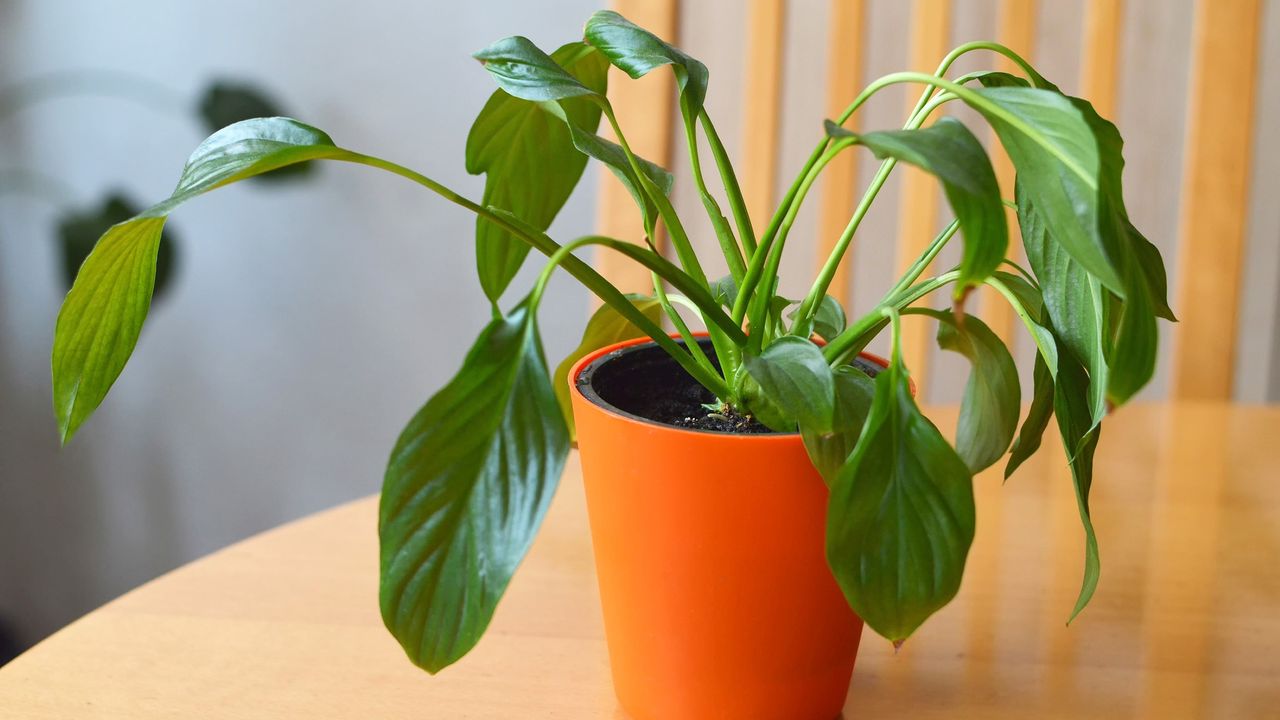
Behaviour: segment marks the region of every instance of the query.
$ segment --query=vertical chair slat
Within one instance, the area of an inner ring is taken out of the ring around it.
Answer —
[[[631,148],[639,155],[666,166],[671,156],[674,127],[674,82],[670,72],[654,72],[639,80],[632,80],[615,68],[610,68],[609,96]],[[601,171],[598,225],[601,234],[641,244],[645,241],[640,214],[626,188],[610,173]],[[679,0],[613,0],[612,7],[630,20],[670,41],[676,41]],[[602,250],[595,264],[603,275],[625,292],[651,292],[652,286],[650,271],[616,253]],[[655,240],[661,248],[662,234],[660,230]],[[602,127],[601,134],[608,134],[607,127]]]
[[[1081,95],[1092,103],[1099,114],[1105,118],[1114,120],[1116,110],[1118,71],[1120,67],[1119,46],[1122,27],[1123,5],[1122,0],[1089,0],[1085,12],[1083,46],[1081,62]]]
[[[834,119],[842,112],[858,91],[862,79],[865,38],[865,9],[863,0],[831,0],[828,51],[827,116]],[[821,269],[847,224],[855,207],[858,166],[858,153],[849,149],[829,163],[825,170],[815,268]],[[850,276],[852,245],[833,278],[829,292],[846,308],[851,309],[853,297]],[[857,115],[846,125],[852,129],[857,129]]]
[[[898,271],[903,272],[924,250],[939,229],[939,190],[936,179],[917,168],[898,166],[903,175],[903,192],[899,218]],[[951,0],[916,0],[913,6],[909,65],[911,69],[931,73],[948,51],[951,22]],[[915,376],[921,397],[927,398],[927,365],[933,344],[927,323],[917,322],[904,323],[902,342],[903,359],[911,373]],[[914,105],[922,87],[912,85],[908,93],[908,112]]]
[[[747,81],[744,123],[744,142],[741,172],[741,184],[745,202],[758,234],[762,234],[774,208],[779,139],[783,38],[785,18],[785,0],[752,0],[749,6],[748,31],[745,68]]]
[[[1034,0],[1002,0],[999,10],[997,34],[998,41],[1030,61],[1033,56],[1036,27],[1036,4]],[[1017,323],[1016,315],[1003,297],[988,288],[983,288],[980,294],[981,315],[994,332],[1007,344],[1011,344],[1016,335]],[[998,182],[1004,197],[1013,198],[1015,172],[1012,164],[997,141],[993,139],[991,155]],[[1020,234],[1016,213],[1008,208],[1007,215],[1010,238],[1010,258],[1020,258]],[[1012,61],[1000,56],[998,65],[1005,71],[1017,73],[1021,70]]]
[[[1175,309],[1181,321],[1176,334],[1172,395],[1179,400],[1228,400],[1232,393],[1242,254],[1245,234],[1256,75],[1257,36],[1261,18],[1259,0],[1197,0],[1188,112],[1186,157],[1181,204],[1182,213],[1177,264],[1179,289]]]

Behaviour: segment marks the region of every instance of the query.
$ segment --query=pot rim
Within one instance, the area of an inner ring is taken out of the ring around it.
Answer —
[[[644,336],[604,346],[582,357],[571,367],[567,380],[570,386],[570,391],[590,403],[599,410],[626,422],[641,425],[649,429],[659,429],[666,431],[742,441],[765,442],[795,442],[801,437],[799,432],[781,433],[747,433],[727,432],[680,427],[642,417],[616,407],[606,401],[593,391],[589,394],[583,391],[578,379],[587,368],[600,360],[608,360],[606,356],[635,346],[656,344],[651,338]],[[887,369],[889,361],[878,355],[863,351],[858,356]],[[693,333],[696,339],[706,338],[706,333]],[[678,341],[683,340],[678,333],[672,333],[671,337]]]

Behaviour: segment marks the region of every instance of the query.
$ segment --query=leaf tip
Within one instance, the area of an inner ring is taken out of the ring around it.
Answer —
[[[895,655],[897,655],[905,643],[906,638],[899,638],[891,641],[894,648]]]

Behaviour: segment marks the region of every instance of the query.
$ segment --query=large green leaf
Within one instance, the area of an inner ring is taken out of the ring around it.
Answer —
[[[938,177],[959,224],[965,242],[956,288],[957,296],[969,288],[980,284],[997,269],[1005,257],[1008,245],[1007,220],[998,183],[990,161],[980,141],[960,121],[945,116],[927,128],[910,130],[870,132],[858,135],[858,142],[869,148],[881,159],[892,157],[925,170]]]
[[[571,437],[576,437],[576,429],[572,412],[568,374],[574,364],[583,357],[605,346],[631,339],[646,336],[645,332],[609,305],[603,305],[593,313],[586,326],[580,344],[561,361],[552,377],[552,386]],[[663,309],[657,298],[628,293],[627,298],[635,308],[643,313],[655,324],[661,324]]]
[[[611,63],[633,78],[642,77],[655,68],[670,65],[675,73],[681,93],[682,112],[695,119],[703,108],[710,74],[704,64],[665,42],[652,33],[630,22],[617,12],[605,10],[594,13],[585,25],[584,39],[608,57]]]
[[[100,403],[120,373],[135,346],[150,305],[155,278],[157,250],[167,215],[183,202],[212,189],[296,163],[319,158],[348,159],[357,156],[336,146],[324,132],[288,118],[264,118],[234,124],[208,137],[190,157],[171,197],[129,220],[109,228],[85,260],[61,308],[56,325],[52,359],[54,406],[63,443],[69,439]]]
[[[1069,98],[1050,90],[1005,86],[973,90],[982,100],[972,104],[991,124],[1017,170],[1018,183],[1052,228],[1055,240],[1072,259],[1114,292],[1124,294],[1124,285],[1114,258],[1109,255],[1102,229],[1099,188],[1101,167],[1099,148],[1092,129],[1081,111]]]
[[[574,190],[588,159],[576,150],[566,124],[548,113],[536,102],[520,99],[500,89],[493,93],[471,127],[466,146],[466,166],[469,173],[486,175],[482,204],[509,211],[540,230],[546,230]],[[519,270],[530,247],[485,218],[476,217],[476,248],[479,279],[487,297],[496,302]],[[608,61],[588,46],[577,42],[560,47],[550,57],[587,87],[603,96],[606,90]],[[564,113],[575,126],[594,133],[602,112],[598,104],[581,97],[563,100]]]
[[[863,431],[850,459],[832,485],[828,510],[826,548],[829,565],[851,606],[870,627],[896,644],[902,642],[932,614],[947,604],[958,591],[967,554],[974,535],[975,514],[971,475],[965,463],[931,422],[921,414],[910,393],[907,373],[896,350],[891,364],[875,381],[875,396]]]
[[[500,40],[473,54],[495,78],[501,88],[513,96],[526,100],[538,102],[585,96],[599,96],[597,92],[580,81],[524,36],[514,36]]]
[[[1081,363],[1088,373],[1089,381],[1084,388],[1096,423],[1106,414],[1106,391],[1109,368],[1104,345],[1108,335],[1103,316],[1104,290],[1099,282],[1058,243],[1047,229],[1047,219],[1031,201],[1019,177],[1016,189],[1019,221],[1028,261],[1039,282],[1047,319],[1053,333],[1077,362]]]
[[[919,308],[903,312],[929,315],[939,322],[937,341],[941,348],[962,354],[970,361],[972,368],[963,396],[958,423],[955,448],[971,471],[975,474],[997,462],[1009,447],[1017,428],[1019,418],[1021,398],[1016,365],[1004,343],[978,318],[967,315],[961,324],[951,312]]]
[[[380,504],[381,577],[380,596],[383,621],[414,663],[433,673],[461,658],[479,640],[512,576],[530,546],[558,482],[569,447],[569,437],[554,396],[532,313],[524,304],[508,316],[493,320],[475,341],[458,374],[419,411],[402,433],[388,463]]]
[[[212,133],[232,124],[249,119],[282,116],[289,114],[283,109],[281,104],[264,89],[248,82],[226,79],[216,79],[203,90],[197,105],[199,115],[208,132]],[[314,169],[312,163],[298,163],[256,176],[255,180],[266,182],[292,181],[309,175]],[[161,281],[157,278],[157,295]],[[162,244],[162,257],[164,252],[164,242]]]
[[[744,355],[743,361],[746,371],[756,382],[765,397],[786,416],[787,422],[781,427],[769,426],[778,431],[794,431],[797,425],[818,432],[830,432],[832,428],[835,391],[833,374],[820,349],[807,339],[794,336],[783,336],[774,341],[758,356]]]
[[[834,389],[833,418],[830,430],[820,430],[805,426],[800,426],[801,435],[811,462],[830,485],[849,458],[858,441],[871,406],[875,388],[874,381],[862,371],[852,366],[840,366],[833,371]]]

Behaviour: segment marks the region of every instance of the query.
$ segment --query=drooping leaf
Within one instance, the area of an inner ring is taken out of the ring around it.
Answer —
[[[508,211],[541,230],[546,230],[575,189],[588,159],[576,150],[565,122],[547,113],[539,103],[520,99],[500,89],[493,93],[471,127],[466,146],[466,166],[469,173],[486,175],[482,204]],[[482,287],[489,298],[496,301],[519,270],[530,247],[485,218],[476,217],[477,268]],[[551,58],[592,91],[605,94],[608,62],[598,53],[582,43],[569,43],[552,53]],[[597,129],[602,109],[584,97],[563,100],[564,113],[572,124],[592,133]]]
[[[264,89],[247,82],[217,78],[202,93],[198,102],[198,113],[208,132],[213,133],[227,126],[249,119],[285,116],[291,114],[284,110],[281,104]],[[256,176],[255,180],[266,182],[288,181],[306,176],[314,171],[313,163],[298,163]],[[157,288],[161,281],[157,278]]]
[[[1017,468],[1037,451],[1041,444],[1043,434],[1048,425],[1053,409],[1055,392],[1053,376],[1043,356],[1037,353],[1033,374],[1033,394],[1031,404],[1018,436],[1014,442],[1004,472],[1004,476],[1006,480],[1013,475]]]
[[[1100,159],[1099,194],[1101,233],[1107,252],[1119,269],[1123,285],[1122,292],[1105,294],[1103,315],[1115,321],[1104,324],[1110,335],[1104,345],[1109,365],[1106,387],[1107,401],[1114,405],[1123,404],[1149,382],[1154,373],[1158,346],[1157,316],[1174,319],[1166,300],[1167,283],[1164,266],[1159,253],[1129,220],[1123,199],[1122,178],[1124,164],[1123,141],[1117,128],[1099,115],[1089,102],[1071,97],[1071,102],[1079,110],[1091,129],[1097,142]]]
[[[826,547],[828,563],[851,606],[872,629],[895,643],[905,640],[932,614],[947,604],[957,593],[974,533],[975,515],[971,476],[963,460],[930,421],[921,414],[911,395],[906,371],[896,350],[890,366],[876,377],[873,403],[857,446],[832,485],[828,510]]]
[[[832,428],[835,393],[833,374],[820,349],[807,339],[794,336],[783,336],[772,342],[759,356],[745,355],[743,359],[745,370],[758,384],[764,396],[785,415],[787,422],[781,427],[769,426],[778,431],[794,431],[798,425],[820,433],[830,432]],[[749,405],[754,414],[756,409]]]
[[[85,209],[65,212],[58,220],[57,232],[62,256],[63,275],[66,287],[70,288],[80,267],[102,235],[114,225],[125,221],[138,214],[139,208],[134,202],[119,192],[112,192],[105,197],[98,206]],[[153,301],[162,297],[168,289],[176,264],[178,254],[172,228],[165,228],[160,237],[156,261]]]
[[[503,90],[517,98],[537,102],[550,101],[583,96],[594,96],[598,94],[563,68],[552,58],[525,37],[514,36],[500,40],[473,54],[493,76]]]
[[[1089,375],[1085,387],[1095,422],[1099,422],[1106,413],[1106,389],[1109,370],[1104,344],[1107,339],[1107,330],[1103,318],[1102,296],[1104,291],[1099,281],[1069,255],[1062,245],[1056,242],[1047,229],[1047,220],[1032,203],[1019,179],[1015,193],[1022,236],[1028,260],[1039,282],[1047,319],[1053,333],[1077,362],[1083,365]]]
[[[927,128],[910,130],[871,132],[858,135],[858,142],[866,146],[882,159],[892,157],[920,168],[938,177],[959,223],[964,240],[964,248],[956,288],[957,297],[970,287],[977,286],[999,267],[1007,252],[1008,242],[1007,220],[998,183],[989,159],[980,141],[959,121],[945,116]]]
[[[379,515],[381,550],[380,602],[383,620],[414,663],[433,673],[458,660],[478,642],[511,578],[529,548],[556,488],[569,447],[569,436],[557,406],[532,313],[523,304],[508,316],[493,320],[474,343],[457,375],[414,416],[397,441],[386,470]]]
[[[848,460],[857,443],[871,406],[874,393],[874,381],[865,372],[848,365],[836,368],[833,373],[834,389],[833,422],[830,431],[820,431],[801,425],[800,432],[810,460],[828,484],[832,483],[841,469]]]
[[[979,318],[967,316],[961,325],[951,312],[920,308],[903,311],[928,315],[939,321],[937,340],[940,347],[963,355],[970,361],[972,368],[963,396],[957,428],[955,449],[974,475],[997,462],[1009,447],[1017,429],[1021,399],[1016,365],[1004,343]]]
[[[1053,230],[1054,239],[1071,258],[1112,291],[1123,294],[1124,288],[1119,269],[1108,253],[1102,230],[1099,188],[1101,167],[1098,143],[1085,117],[1069,98],[1050,90],[1016,87],[993,87],[974,90],[984,102],[970,104],[988,120],[1015,166],[1019,185]]]
[[[135,345],[152,299],[158,246],[167,215],[181,203],[209,190],[292,164],[320,158],[347,159],[359,156],[335,146],[330,138],[320,130],[287,118],[264,118],[237,123],[217,132],[200,144],[188,160],[178,184],[171,197],[107,231],[83,263],[58,315],[52,357],[54,407],[64,444],[99,405],[122,370]]]
[[[574,364],[583,357],[605,346],[631,339],[645,336],[644,332],[611,306],[606,304],[593,313],[586,326],[581,343],[558,365],[552,377],[552,386],[572,440],[576,435],[576,429],[572,412],[568,374]],[[655,325],[662,322],[663,308],[657,298],[628,293],[627,298],[637,310],[642,311]]]
[[[1099,549],[1089,507],[1089,495],[1092,483],[1093,461],[1101,430],[1101,424],[1096,422],[1087,403],[1089,379],[1083,366],[1067,353],[1060,353],[1060,362],[1055,380],[1054,412],[1070,465],[1080,518],[1085,532],[1085,560],[1082,587],[1071,615],[1072,619],[1087,606],[1096,589],[1100,573]]]
[[[709,74],[704,64],[665,42],[652,33],[632,23],[616,12],[605,10],[594,13],[585,25],[584,40],[598,49],[617,67],[633,78],[642,77],[655,68],[670,65],[675,73],[681,93],[682,112],[696,119],[701,110],[706,96]]]

